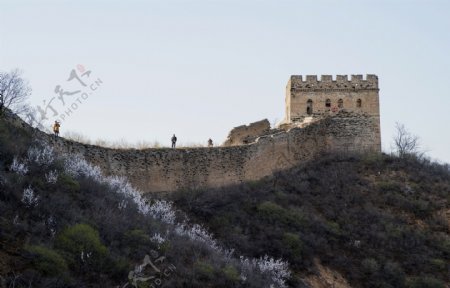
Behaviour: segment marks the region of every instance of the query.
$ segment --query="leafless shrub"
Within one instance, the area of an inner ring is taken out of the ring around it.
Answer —
[[[29,163],[30,162],[31,162],[35,163],[40,166],[47,166],[51,165],[54,161],[55,159],[55,155],[52,147],[46,145],[46,146],[42,147],[42,148],[35,146],[29,148],[27,154]]]
[[[29,187],[25,189],[23,193],[22,202],[29,208],[36,206],[38,204],[39,198],[31,187]]]
[[[396,132],[393,138],[394,146],[395,151],[399,157],[403,158],[409,155],[421,156],[420,147],[420,138],[409,131],[406,128],[403,124],[396,122]]]
[[[49,172],[45,174],[45,178],[47,183],[56,184],[56,183],[58,179],[58,172],[55,170],[50,170]]]
[[[31,89],[27,81],[23,79],[20,70],[16,69],[8,73],[4,72],[0,72],[0,112],[2,112],[4,108],[8,108],[12,110],[17,113],[23,113],[27,108],[25,102],[31,93]]]
[[[10,167],[10,170],[20,175],[25,175],[27,172],[28,174],[28,166],[26,162],[22,162],[16,157],[14,157],[13,162]]]

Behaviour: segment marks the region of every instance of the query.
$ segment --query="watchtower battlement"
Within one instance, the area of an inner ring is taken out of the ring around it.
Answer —
[[[350,81],[348,78],[348,75],[337,75],[334,81],[332,75],[321,75],[319,81],[317,75],[306,75],[304,79],[302,75],[292,75],[287,85],[289,89],[300,90],[367,90],[378,90],[378,76],[371,74],[367,74],[364,80],[363,75],[351,75]]]
[[[286,92],[286,116],[283,123],[289,125],[303,123],[312,119],[335,114],[340,111],[351,112],[368,115],[374,117],[379,123],[379,95],[378,76],[369,73],[365,78],[361,75],[351,75],[351,79],[346,75],[337,75],[335,79],[330,75],[322,75],[318,81],[318,75],[292,75],[287,83]]]
[[[338,76],[334,81],[330,75],[324,75],[319,82],[316,76],[306,76],[304,82],[301,76],[291,76],[286,90],[286,126],[271,130],[269,121],[265,120],[238,127],[231,131],[226,143],[220,147],[177,148],[121,149],[114,149],[78,143],[37,131],[15,115],[4,118],[17,127],[24,128],[44,141],[52,144],[54,149],[63,153],[81,154],[91,163],[98,166],[104,174],[124,176],[137,188],[144,193],[151,192],[170,192],[182,189],[195,189],[209,187],[218,187],[240,183],[244,181],[254,181],[270,175],[280,170],[289,169],[312,159],[318,155],[327,152],[381,152],[378,92],[378,83],[376,75],[368,75],[365,81],[360,75],[354,75],[350,81],[346,76]],[[359,84],[368,86],[351,88],[328,89],[326,85],[334,86],[338,84],[347,85]],[[295,89],[296,86],[317,84],[313,88]]]

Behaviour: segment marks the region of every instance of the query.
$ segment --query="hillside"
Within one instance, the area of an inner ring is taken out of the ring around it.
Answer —
[[[7,114],[0,123],[0,287],[134,287],[240,287],[445,287],[449,281],[450,240],[449,229],[450,173],[448,167],[413,157],[405,159],[384,155],[323,155],[309,162],[259,181],[215,189],[182,191],[159,197],[149,194],[144,198],[125,179],[113,176],[107,177],[79,156],[58,154],[42,134]]]
[[[448,287],[449,279],[450,239],[449,234],[450,202],[450,178],[449,167],[412,157],[405,159],[384,155],[327,155],[291,170],[279,173],[262,181],[214,190],[196,191],[182,191],[171,196],[177,206],[188,212],[195,220],[204,223],[224,245],[235,248],[238,252],[251,257],[266,254],[281,257],[289,262],[294,273],[290,281],[292,288],[307,283],[317,287]]]
[[[53,151],[51,143],[45,141],[45,135],[23,123],[13,115],[8,114],[0,120],[0,287],[207,287],[284,287],[284,280],[288,275],[287,264],[279,260],[270,258],[240,258],[217,244],[202,226],[191,222],[184,214],[176,211],[170,202],[150,198],[147,202],[124,178],[103,176],[97,167],[92,166],[77,155],[61,155]]]

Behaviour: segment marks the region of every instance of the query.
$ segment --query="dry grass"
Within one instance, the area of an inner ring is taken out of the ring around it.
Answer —
[[[163,146],[159,141],[155,140],[153,141],[141,140],[135,143],[131,143],[123,138],[119,140],[112,141],[101,139],[92,140],[88,137],[78,132],[68,131],[62,136],[66,139],[84,144],[93,145],[107,148],[118,149],[134,149],[141,150],[153,148],[168,148],[171,146]],[[193,142],[186,142],[182,143],[178,143],[176,148],[191,148],[206,147],[206,144],[204,144]]]

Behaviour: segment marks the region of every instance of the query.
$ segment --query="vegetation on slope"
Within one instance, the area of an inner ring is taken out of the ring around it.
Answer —
[[[209,234],[199,225],[188,224],[184,214],[177,215],[171,204],[166,201],[152,200],[148,203],[124,179],[115,177],[104,177],[97,168],[90,165],[81,158],[73,155],[57,155],[47,143],[36,141],[32,129],[23,125],[24,129],[11,125],[12,114],[0,120],[0,287],[211,287],[284,287],[284,278],[288,277],[287,263],[270,258],[256,259],[234,257],[231,252],[221,248]]]
[[[402,158],[383,155],[324,156],[303,165],[256,182],[218,189],[181,192],[168,196],[181,211],[175,211],[170,201],[151,199],[147,202],[122,178],[102,176],[99,170],[78,157],[58,155],[47,144],[36,141],[32,129],[19,129],[3,119],[0,123],[0,287],[132,287],[138,277],[148,277],[137,282],[139,287],[240,287],[284,287],[285,283],[291,287],[310,287],[309,277],[323,271],[316,263],[340,272],[352,287],[444,287],[449,281],[449,266],[450,246],[449,227],[450,175],[448,167],[408,155]],[[217,241],[203,228],[195,223],[203,223],[216,236]]]
[[[437,164],[411,155],[401,158],[385,155],[342,156],[328,155],[286,172],[282,172],[261,181],[213,190],[195,191],[182,191],[172,196],[175,203],[197,221],[204,223],[225,246],[235,248],[238,253],[253,257],[267,254],[287,259],[295,273],[289,282],[292,287],[303,286],[307,277],[318,273],[315,261],[319,260],[323,265],[340,272],[352,287],[448,287],[450,246],[449,228],[450,174],[448,166]]]

